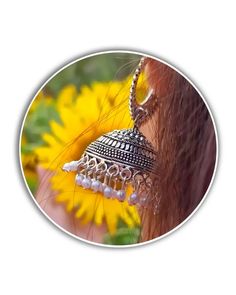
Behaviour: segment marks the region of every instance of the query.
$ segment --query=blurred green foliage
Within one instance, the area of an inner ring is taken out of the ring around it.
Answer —
[[[26,180],[29,188],[33,196],[37,189],[38,183],[37,179],[32,177],[26,177]]]
[[[140,227],[129,228],[120,218],[118,221],[117,229],[115,233],[116,234],[108,234],[110,233],[105,234],[104,239],[104,244],[117,245],[126,245],[135,244],[139,242],[140,234]]]
[[[126,77],[133,71],[139,61],[140,57],[139,55],[126,53],[106,53],[108,54],[103,54],[89,57],[79,61],[67,67],[61,71],[54,77],[53,77],[45,87],[48,92],[54,96],[58,94],[63,87],[69,84],[73,84],[77,87],[78,91],[82,85],[89,85],[95,81],[101,81],[120,80]]]
[[[104,238],[104,242],[105,244],[116,245],[124,245],[135,244],[139,242],[140,232],[140,228],[135,228],[121,227],[123,228],[118,228],[115,234],[111,235],[112,234],[106,234]]]
[[[27,166],[27,170],[32,173],[26,173],[26,180],[28,185],[33,195],[37,188],[38,182],[36,175],[35,170],[37,163],[37,158],[34,154],[34,149],[45,144],[42,138],[42,134],[50,131],[49,120],[50,118],[60,123],[60,118],[54,103],[48,104],[43,100],[39,101],[34,111],[30,112],[29,113],[25,122],[23,129],[24,142],[21,145],[21,151],[22,155],[27,156],[31,159],[29,163],[22,163]]]
[[[25,122],[23,131],[27,141],[26,142],[22,147],[22,153],[32,153],[35,148],[44,144],[43,140],[42,139],[42,134],[50,131],[49,120],[54,120],[58,122],[60,122],[60,118],[58,113],[55,108],[54,104],[49,105],[47,104],[43,101],[39,101],[38,105],[37,105],[36,109],[27,116],[27,120]]]

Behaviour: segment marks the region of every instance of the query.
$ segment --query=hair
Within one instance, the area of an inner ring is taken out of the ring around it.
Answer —
[[[154,99],[158,99],[158,106],[154,114],[146,124],[142,127],[142,131],[147,138],[152,142],[159,155],[157,172],[159,172],[158,187],[153,187],[153,194],[158,196],[153,199],[151,206],[140,210],[142,226],[141,241],[146,241],[162,235],[173,229],[187,218],[191,214],[201,201],[211,181],[216,161],[216,139],[214,127],[210,114],[203,100],[197,90],[180,74],[167,65],[152,59],[147,59],[145,69],[149,85],[154,91]],[[154,214],[154,209],[156,205],[156,200],[160,200],[157,214]]]

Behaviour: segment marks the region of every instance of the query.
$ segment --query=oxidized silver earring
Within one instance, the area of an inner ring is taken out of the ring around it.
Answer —
[[[77,172],[75,179],[76,184],[81,186],[86,189],[90,189],[96,192],[101,192],[107,198],[111,198],[116,199],[122,202],[127,199],[130,205],[134,205],[138,204],[142,206],[146,206],[152,198],[151,193],[151,189],[157,177],[156,173],[157,169],[158,155],[151,144],[139,130],[140,125],[149,118],[157,105],[151,90],[142,104],[138,104],[136,100],[136,89],[139,76],[144,65],[145,58],[143,56],[134,74],[130,90],[129,105],[131,116],[134,122],[134,126],[132,129],[116,130],[103,135],[87,146],[80,160],[64,164],[63,170],[68,172],[73,171]],[[127,197],[127,190],[128,186],[132,186],[133,192]]]

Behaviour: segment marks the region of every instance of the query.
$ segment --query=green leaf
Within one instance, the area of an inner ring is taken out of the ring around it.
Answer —
[[[28,177],[27,176],[26,181],[31,192],[34,197],[34,194],[37,188],[38,183],[37,179],[32,178]]]
[[[111,235],[112,234],[106,234],[104,238],[104,242],[105,244],[116,245],[124,245],[135,244],[139,242],[140,232],[140,228],[129,228],[125,227],[127,228],[118,228],[118,229],[115,234]]]

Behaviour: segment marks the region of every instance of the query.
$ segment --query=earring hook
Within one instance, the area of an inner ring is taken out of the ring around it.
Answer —
[[[153,89],[150,89],[146,97],[143,102],[143,103],[139,104],[137,101],[136,97],[136,93],[138,80],[143,69],[147,58],[142,56],[133,76],[133,78],[130,89],[129,103],[130,115],[134,122],[134,129],[136,129],[152,114],[154,105],[155,104],[154,100]]]

